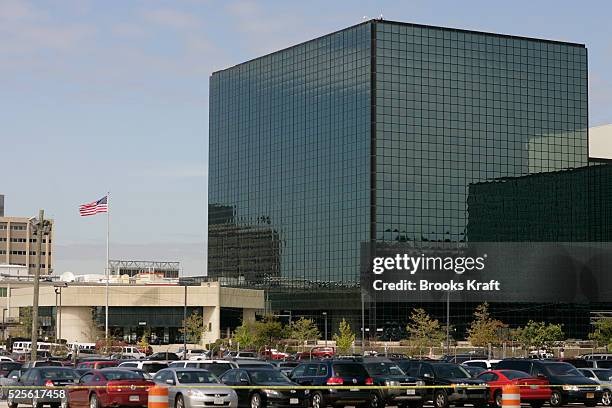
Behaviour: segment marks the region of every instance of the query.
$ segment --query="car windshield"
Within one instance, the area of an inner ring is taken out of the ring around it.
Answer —
[[[437,377],[446,378],[471,378],[471,375],[463,368],[457,365],[449,364],[433,364],[433,368]]]
[[[599,380],[607,381],[612,380],[612,370],[596,370],[594,372],[596,376]]]
[[[218,378],[213,374],[204,370],[199,371],[176,371],[177,378],[179,383],[184,384],[190,384],[213,383],[219,383]]]
[[[583,376],[576,369],[575,367],[570,364],[566,363],[553,363],[549,364],[546,364],[546,368],[549,374],[555,376]]]
[[[72,370],[68,369],[48,369],[44,370],[41,370],[40,373],[42,379],[65,379],[72,380],[76,378],[75,374]]]
[[[252,379],[253,383],[257,384],[266,383],[277,382],[286,383],[290,383],[290,381],[285,375],[278,371],[274,370],[254,370],[249,372]]]
[[[501,372],[504,376],[510,380],[526,378],[530,378],[530,375],[526,373],[521,371],[509,370],[503,370],[505,371],[501,371]]]
[[[103,372],[105,377],[109,380],[122,380],[141,379],[145,379],[141,372],[125,370],[108,371],[104,370]]]
[[[388,375],[397,376],[406,375],[397,364],[388,362],[380,362],[378,363],[366,363],[365,366],[367,370],[370,375],[378,376],[383,375],[381,376]]]
[[[214,375],[219,376],[224,373],[228,370],[233,368],[231,364],[227,363],[209,363],[205,364],[200,364],[200,368],[205,369],[213,373]]]

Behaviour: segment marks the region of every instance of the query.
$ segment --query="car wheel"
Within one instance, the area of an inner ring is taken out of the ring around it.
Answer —
[[[261,395],[257,393],[254,393],[251,397],[250,404],[250,408],[263,408],[264,406]]]
[[[435,392],[433,400],[434,406],[436,408],[448,408],[449,404],[448,398],[447,394],[443,391],[439,390]]]
[[[95,393],[90,396],[89,403],[89,408],[100,408],[99,400],[98,399]]]
[[[324,402],[323,401],[323,397],[321,393],[319,392],[315,392],[312,396],[311,400],[311,404],[312,408],[324,408],[325,406]]]
[[[375,392],[370,395],[370,407],[373,408],[384,408],[386,404],[385,403],[385,402],[378,393]]]
[[[602,396],[602,403],[604,406],[608,406],[612,405],[612,394],[610,390],[605,390]]]
[[[502,407],[502,392],[501,390],[497,390],[494,394],[493,403],[495,407],[500,408]]]
[[[179,394],[179,395],[176,396],[175,401],[174,407],[177,408],[183,408],[185,407],[184,400],[183,396]]]
[[[554,407],[559,407],[563,405],[564,405],[562,396],[560,392],[558,391],[553,391],[550,398],[550,405]]]
[[[7,403],[8,408],[16,408],[18,407],[18,403],[14,402],[13,399],[9,399],[8,398]]]

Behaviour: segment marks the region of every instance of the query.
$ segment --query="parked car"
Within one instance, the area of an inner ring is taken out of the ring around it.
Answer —
[[[187,349],[187,354],[186,359],[194,359],[200,357],[201,357],[205,359],[209,357],[210,351],[203,349]],[[181,346],[176,354],[179,358],[177,359],[183,359],[184,351],[183,353],[183,349]]]
[[[78,379],[76,387],[68,388],[67,396],[62,402],[62,408],[99,408],[120,406],[135,407],[146,407],[148,403],[148,387],[155,385],[152,381],[145,379],[141,372],[116,368],[106,368],[99,370],[91,370],[87,372]]]
[[[303,386],[350,385],[356,387],[349,389],[340,389],[330,388],[314,390],[310,398],[312,408],[323,408],[329,405],[339,406],[346,405],[356,405],[369,404],[371,400],[371,390],[359,388],[359,386],[368,385],[373,385],[373,380],[370,376],[362,363],[347,360],[327,359],[323,359],[319,361],[305,362],[297,366],[291,373],[289,378],[296,383]]]
[[[595,360],[588,360],[580,358],[562,358],[564,359],[559,359],[559,361],[565,362],[570,364],[577,368],[591,368],[596,366],[596,364]]]
[[[93,360],[95,361],[87,361],[81,362],[77,364],[76,368],[93,369],[100,369],[110,367],[115,367],[119,365],[118,361],[110,360],[105,360],[97,361]]]
[[[486,370],[493,370],[495,369],[497,364],[500,360],[490,359],[492,360],[484,359],[471,359],[473,360],[468,360],[461,363],[462,366],[479,367],[483,368]]]
[[[427,401],[432,401],[435,408],[446,408],[452,405],[472,404],[476,407],[486,407],[488,399],[488,389],[484,381],[480,379],[475,379],[461,366],[456,364],[437,361],[420,360],[413,360],[404,365],[408,367],[407,374],[421,379],[425,382],[426,386],[443,386],[443,388],[436,388],[432,387],[427,389]],[[449,385],[451,388],[444,388]]]
[[[416,388],[417,386],[424,386],[425,382],[414,377],[411,377],[404,373],[397,364],[387,359],[377,358],[375,359],[366,359],[363,364],[369,375],[373,380],[373,385],[386,386],[411,386],[415,388],[399,389],[385,389],[372,392],[370,406],[373,408],[385,407],[385,404],[396,405],[400,408],[408,407],[411,408],[422,408],[426,395],[426,390],[423,388]]]
[[[588,354],[580,356],[580,357],[585,359],[588,360],[612,360],[612,353],[591,353],[593,354]]]
[[[218,377],[227,371],[234,368],[238,368],[238,365],[234,362],[229,361],[225,360],[212,360],[192,361],[188,360],[186,361],[176,361],[169,364],[169,368],[193,368],[204,369],[209,371]]]
[[[487,356],[482,354],[469,353],[455,354],[444,355],[439,361],[451,363],[460,364],[467,361],[474,360],[487,360],[488,358]]]
[[[10,372],[5,376],[0,378],[0,399],[4,400],[7,398],[9,386],[17,384],[18,381],[22,374],[23,373],[21,369],[17,369]]]
[[[20,369],[22,367],[22,363],[9,361],[4,361],[0,362],[0,377],[4,377],[8,375],[11,371]]]
[[[150,374],[153,374],[162,369],[168,368],[168,364],[164,362],[152,361],[145,361],[139,360],[141,361],[127,361],[121,363],[116,367],[126,369],[138,369]]]
[[[10,357],[6,355],[0,355],[0,362],[14,362],[14,360]]]
[[[460,365],[470,374],[472,378],[476,378],[480,374],[486,371],[487,371],[487,369],[477,366],[467,366],[463,364]]]
[[[540,408],[551,398],[551,391],[548,380],[531,376],[525,372],[512,370],[492,370],[484,372],[477,377],[486,382],[489,387],[489,403],[499,408],[501,408],[503,387],[505,385],[515,385],[519,386],[520,396],[521,402],[529,403],[534,408]]]
[[[311,350],[305,352],[297,353],[296,357],[301,360],[308,359],[331,358],[335,356],[336,352],[334,347],[321,346],[317,346],[312,348]]]
[[[27,369],[35,367],[58,366],[56,367],[62,366],[62,363],[58,361],[52,360],[36,360],[34,361],[29,361],[25,362],[22,366],[23,369]]]
[[[241,351],[239,352],[230,352],[228,356],[227,355],[228,358],[246,360],[246,359],[257,360],[259,359],[256,352],[248,351]]]
[[[15,385],[26,387],[50,387],[65,386],[74,383],[77,377],[73,369],[59,366],[38,366],[23,371],[21,376]],[[40,408],[43,404],[39,393],[34,393],[24,392],[25,389],[18,390],[8,390],[7,403],[8,408],[17,408],[18,404],[26,404],[30,405],[34,408]],[[53,393],[48,393],[44,395],[44,402],[48,404],[59,406],[62,400],[62,390],[57,390],[61,392]]]
[[[582,403],[587,406],[592,407],[597,405],[597,402],[601,400],[602,394],[601,388],[598,383],[585,377],[575,367],[568,363],[548,360],[518,359],[507,359],[499,362],[497,366],[497,370],[513,370],[522,371],[527,373],[534,377],[546,378],[553,387],[550,400],[550,405],[554,407],[559,407],[568,403]]]
[[[153,354],[153,350],[151,346],[149,345],[145,347],[142,347],[138,346],[137,349],[140,352],[144,354],[146,355],[144,356],[151,356],[149,355]]]
[[[221,378],[221,382],[228,385],[237,386],[253,386],[257,388],[240,388],[235,390],[238,395],[238,407],[262,408],[267,406],[284,407],[308,407],[309,399],[309,391],[300,389],[266,389],[265,386],[293,386],[298,385],[277,370],[266,368],[239,368],[227,371]]]
[[[176,408],[197,408],[205,406],[220,406],[233,408],[237,408],[238,404],[238,397],[236,391],[230,388],[224,387],[220,384],[218,377],[206,370],[190,368],[168,368],[158,371],[153,378],[153,381],[160,385],[168,387],[169,406]],[[207,386],[207,388],[190,388],[196,386]]]
[[[612,406],[612,369],[584,368],[579,369],[579,371],[588,378],[598,383],[602,386],[602,392],[603,392],[601,401],[604,406]]]
[[[232,360],[238,367],[239,368],[265,368],[272,369],[275,367],[270,363],[265,361],[253,359],[245,359],[247,360],[239,359],[241,360],[235,359],[237,360]]]
[[[300,362],[298,361],[289,361],[275,360],[277,361],[272,361],[271,364],[277,369],[283,373],[283,374],[288,375],[292,372],[294,368],[300,364]]]
[[[266,349],[261,352],[261,353],[262,358],[269,360],[283,360],[288,358],[290,354],[283,352],[282,352],[276,349]]]
[[[180,360],[180,358],[176,353],[168,352],[158,352],[152,354],[147,357],[147,360],[152,361],[173,361]]]

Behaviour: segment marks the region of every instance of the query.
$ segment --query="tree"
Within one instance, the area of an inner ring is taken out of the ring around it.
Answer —
[[[612,351],[612,318],[608,317],[596,320],[593,324],[594,326],[594,332],[589,334],[589,338],[595,341],[598,346],[606,346],[608,351]]]
[[[19,327],[16,329],[15,334],[18,337],[31,337],[32,325],[32,307],[25,307],[19,309]]]
[[[340,354],[347,354],[351,348],[355,339],[355,335],[352,331],[349,323],[343,318],[340,324],[339,329],[339,333],[334,334],[333,338],[336,342],[336,347]]]
[[[300,319],[292,321],[289,326],[290,337],[298,341],[300,345],[303,345],[305,341],[312,340],[318,340],[321,336],[319,331],[313,320],[302,317]]]
[[[515,334],[519,342],[526,348],[545,349],[549,349],[553,347],[555,343],[563,340],[565,336],[561,324],[556,324],[540,322],[535,322],[531,320],[525,326],[516,330]]]
[[[266,346],[270,347],[286,337],[285,335],[285,331],[282,324],[272,315],[264,317],[263,321],[256,322],[255,327],[255,338],[256,346],[259,348]]]
[[[444,330],[440,326],[439,321],[430,317],[425,310],[421,308],[413,309],[410,319],[412,322],[407,325],[406,329],[409,335],[409,341],[411,346],[415,348],[419,355],[422,355],[424,351],[431,347],[438,346],[444,340],[445,336]]]
[[[150,330],[146,329],[148,330],[145,330],[137,345],[142,350],[147,350],[150,345],[148,339],[149,341],[150,335]]]
[[[500,333],[500,329],[507,327],[507,325],[500,321],[491,317],[488,309],[489,305],[485,302],[477,307],[474,313],[474,319],[468,329],[468,339],[473,346],[478,347],[483,347],[489,344],[496,345],[500,344],[502,340]]]
[[[243,321],[242,325],[236,328],[234,332],[233,341],[239,345],[237,346],[243,349],[247,349],[255,346],[255,328],[253,322],[247,322]]]
[[[197,344],[202,341],[202,336],[205,330],[204,325],[203,317],[195,310],[186,320],[183,321],[180,329],[178,330],[182,333],[187,336],[187,342]]]

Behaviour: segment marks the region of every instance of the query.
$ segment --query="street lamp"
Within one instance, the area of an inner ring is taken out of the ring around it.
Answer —
[[[183,351],[182,360],[187,360],[187,329],[186,325],[187,317],[187,286],[199,286],[193,279],[189,278],[179,278],[179,285],[184,286],[184,299],[183,316],[183,320],[182,324],[183,328]]]
[[[56,296],[56,340],[58,343],[61,342],[61,312],[62,302],[61,293],[62,289],[68,286],[67,282],[58,283],[54,284],[54,289]],[[57,300],[59,295],[59,307]]]
[[[324,333],[325,345],[327,348],[327,312],[322,312],[322,316],[323,315],[325,320],[324,321]]]
[[[32,232],[36,234],[36,242],[37,246],[35,272],[33,284],[33,297],[32,320],[32,329],[31,334],[32,338],[31,345],[31,360],[35,361],[37,358],[38,322],[39,290],[40,271],[41,267],[42,244],[43,236],[48,235],[51,230],[51,222],[44,219],[44,209],[39,210],[39,215],[38,219],[34,218],[29,219],[29,222],[32,229]]]
[[[2,311],[2,340],[3,344],[6,338],[6,328],[5,315],[8,310],[7,308],[3,308]]]

